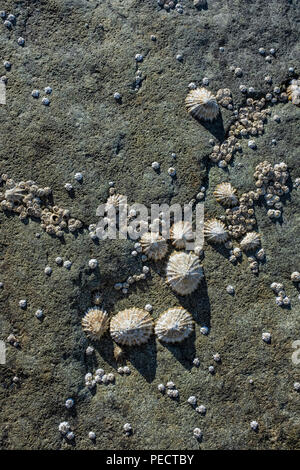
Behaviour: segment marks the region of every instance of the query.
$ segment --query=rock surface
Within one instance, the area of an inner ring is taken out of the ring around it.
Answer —
[[[300,449],[299,395],[292,386],[299,380],[300,365],[292,362],[293,344],[299,338],[300,293],[290,279],[291,272],[300,270],[299,248],[300,228],[300,189],[293,188],[293,182],[300,177],[298,159],[300,109],[288,102],[273,106],[263,135],[256,139],[258,150],[249,149],[246,139],[241,140],[242,153],[237,153],[226,171],[210,163],[211,139],[222,140],[232,120],[231,112],[221,109],[224,129],[204,126],[189,117],[183,105],[190,81],[201,85],[203,77],[209,77],[209,89],[230,88],[237,107],[246,101],[238,86],[254,87],[256,98],[289,81],[289,67],[299,68],[299,4],[298,0],[241,1],[208,0],[205,8],[194,8],[192,0],[182,0],[183,13],[161,9],[155,0],[85,0],[3,1],[0,8],[16,16],[16,23],[10,30],[0,23],[1,59],[11,61],[11,71],[1,70],[7,77],[6,104],[0,107],[1,138],[0,171],[16,181],[34,180],[41,186],[51,186],[55,205],[70,209],[73,216],[85,222],[78,234],[66,233],[62,241],[45,233],[36,219],[23,224],[16,215],[0,211],[0,327],[1,341],[14,333],[21,345],[17,348],[6,343],[6,365],[0,365],[0,449],[87,449]],[[266,159],[273,164],[284,160],[290,169],[290,192],[284,203],[282,223],[271,222],[262,203],[254,209],[267,259],[256,276],[250,272],[246,257],[235,266],[228,261],[228,250],[205,245],[204,270],[206,279],[190,297],[179,297],[164,283],[165,260],[149,264],[152,274],[130,288],[127,296],[115,290],[113,285],[142,270],[141,256],[133,257],[134,241],[115,240],[93,243],[86,227],[97,222],[96,208],[108,198],[109,182],[114,181],[118,193],[127,195],[129,203],[188,203],[205,185],[206,189],[205,209],[207,218],[224,214],[224,209],[215,202],[212,192],[218,183],[229,180],[240,194],[253,188],[255,166]],[[126,350],[122,364],[115,362],[113,343],[107,334],[90,357],[84,353],[90,342],[82,331],[81,318],[93,304],[92,296],[97,289],[101,292],[104,308],[112,314],[129,307],[152,304],[154,320],[165,310],[182,304],[196,320],[195,334],[179,345],[164,345],[152,339],[148,344]],[[84,375],[99,368],[116,374],[116,384],[98,385],[92,392],[85,386]],[[292,307],[283,309],[275,305],[275,296],[270,287],[271,282],[283,282]],[[158,383],[174,382],[180,397],[174,401],[157,390]],[[58,431],[59,422],[68,420],[76,437],[70,445]],[[205,416],[198,414],[186,401],[191,394],[208,409]],[[277,50],[269,63],[257,52],[260,47]],[[55,264],[57,255],[73,263],[70,271]],[[48,107],[41,104],[47,85],[53,89]],[[120,376],[115,369],[126,362],[132,374]],[[195,427],[202,429],[203,439],[199,443],[192,434]],[[96,257],[100,267],[90,271],[87,261]],[[229,67],[241,67],[244,76],[237,78]],[[270,345],[261,340],[264,331],[272,333]],[[124,423],[132,424],[132,436],[123,432]],[[45,312],[42,322],[34,316],[39,307]],[[67,411],[65,400],[72,397],[75,407]],[[64,187],[69,181],[75,190],[71,197]],[[83,173],[82,185],[73,179],[76,172]],[[153,161],[161,163],[159,173],[150,168]],[[229,283],[236,289],[233,297],[225,291]],[[201,335],[200,326],[209,326],[209,336]],[[176,167],[176,179],[168,175],[168,167]],[[254,419],[260,424],[256,433],[249,426]],[[26,298],[28,306],[23,311],[17,303]],[[41,90],[38,100],[30,96],[33,89]],[[265,75],[272,75],[273,85],[265,84]],[[87,437],[90,431],[97,433],[95,443]],[[51,265],[52,276],[45,276],[44,268]],[[192,365],[194,357],[201,359],[199,368]],[[135,54],[143,54],[143,62],[136,63]],[[141,71],[141,84],[136,84],[137,69]],[[217,352],[222,357],[219,364],[212,359]],[[16,42],[20,36],[26,39],[23,47]],[[273,122],[274,113],[280,116],[281,123]],[[207,372],[210,365],[215,366],[215,375]],[[122,95],[120,101],[113,98],[116,91]]]

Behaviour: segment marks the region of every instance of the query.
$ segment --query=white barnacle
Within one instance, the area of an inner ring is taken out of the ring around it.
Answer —
[[[63,262],[63,266],[67,269],[69,270],[71,268],[72,264],[73,263],[69,260],[67,260]]]
[[[77,172],[74,177],[76,181],[81,182],[83,180],[83,176],[81,172]]]
[[[241,240],[240,244],[241,248],[243,251],[247,251],[252,250],[256,248],[260,245],[260,235],[256,232],[250,232]]]
[[[130,423],[126,423],[123,427],[124,431],[127,433],[131,433],[132,431],[132,427]]]
[[[74,405],[74,400],[71,398],[70,398],[66,400],[65,405],[65,406],[67,409],[71,409]]]
[[[37,309],[39,310],[36,310],[35,314],[36,318],[41,319],[43,318],[43,314],[44,315],[42,310],[41,309]]]
[[[58,429],[61,434],[66,434],[70,429],[70,424],[68,422],[64,421],[59,424]]]
[[[292,282],[296,283],[300,282],[300,273],[296,271],[291,274],[291,278]]]
[[[195,405],[196,407],[197,400],[195,396],[190,396],[187,401],[190,405],[194,407]]]
[[[73,186],[69,183],[66,183],[65,186],[64,186],[67,191],[70,192],[73,190]]]
[[[24,299],[23,299],[19,301],[19,306],[23,309],[25,309],[27,306],[27,301]]]
[[[300,390],[300,383],[299,382],[295,382],[293,385],[295,391],[299,392]]]
[[[201,414],[204,415],[206,414],[206,407],[203,405],[199,405],[201,406],[196,407],[196,411]]]
[[[98,263],[97,259],[90,259],[88,263],[88,264],[91,270],[92,269],[96,269],[98,265]]]
[[[193,434],[196,439],[201,440],[201,439],[203,435],[202,431],[198,428],[196,428],[193,430]]]
[[[254,420],[250,422],[250,425],[251,429],[255,431],[258,430],[258,426],[259,426],[257,421]]]
[[[49,276],[52,274],[52,268],[50,266],[46,266],[44,270],[45,274]]]
[[[231,294],[229,295],[234,295],[235,291],[234,287],[232,285],[228,285],[226,288],[227,293]]]
[[[92,346],[89,346],[87,347],[85,352],[87,356],[89,356],[93,355],[95,350],[94,349]]]
[[[267,343],[270,343],[271,341],[271,334],[268,332],[263,332],[262,335],[262,340]]]
[[[49,106],[50,104],[50,100],[46,97],[45,96],[42,100],[42,104],[45,106]]]
[[[248,147],[254,150],[255,149],[257,148],[256,142],[253,140],[249,140],[248,143]]]

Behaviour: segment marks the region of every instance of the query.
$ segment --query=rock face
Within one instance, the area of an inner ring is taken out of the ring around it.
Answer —
[[[8,61],[0,75],[6,75],[6,103],[0,106],[1,139],[0,172],[17,182],[34,180],[39,187],[51,187],[54,205],[71,211],[71,217],[83,221],[83,227],[75,233],[66,232],[61,240],[42,231],[39,219],[20,220],[17,214],[0,210],[0,340],[6,342],[6,364],[0,364],[0,449],[70,449],[70,443],[58,430],[59,423],[67,420],[76,437],[71,443],[78,449],[299,449],[298,393],[293,386],[300,379],[297,352],[299,337],[299,291],[289,276],[299,269],[300,190],[294,182],[299,176],[299,107],[283,100],[268,105],[271,111],[261,136],[240,139],[241,150],[235,153],[226,170],[210,162],[211,141],[222,144],[234,119],[233,110],[245,106],[248,96],[258,100],[278,86],[282,92],[299,72],[299,1],[239,1],[207,0],[206,5],[195,7],[193,0],[182,0],[182,8],[163,9],[155,0],[81,0],[17,1],[5,0],[0,7],[17,18],[8,29],[0,18],[0,41],[2,45],[2,62]],[[97,223],[96,209],[108,199],[111,181],[119,194],[127,195],[128,204],[186,204],[196,197],[202,186],[206,187],[205,216],[212,219],[226,213],[212,195],[216,185],[228,180],[240,195],[256,188],[253,174],[257,165],[266,160],[273,164],[285,161],[289,170],[289,194],[283,198],[282,219],[270,220],[263,200],[254,206],[257,227],[266,256],[254,275],[245,254],[233,265],[229,260],[229,249],[205,244],[203,265],[205,280],[191,296],[180,298],[163,282],[164,261],[143,263],[140,254],[133,256],[135,240],[108,240],[95,243],[89,236],[88,225]],[[100,290],[104,309],[113,314],[134,305],[141,308],[151,303],[153,321],[166,309],[181,306],[191,313],[196,324],[195,332],[185,342],[167,346],[152,339],[146,344],[116,354],[108,333],[99,342],[91,343],[82,330],[81,321],[88,308],[92,307],[95,292]],[[187,114],[184,103],[191,81],[201,88],[204,77],[215,97],[221,87],[232,91],[233,111],[220,106],[221,114],[213,123],[198,122]],[[115,383],[97,385],[91,390],[85,386],[84,375],[99,368],[116,375]],[[270,283],[282,283],[291,305],[277,306]],[[157,385],[174,380],[180,396],[175,401],[157,391]],[[145,264],[152,272],[129,286],[127,295],[113,286],[141,273]],[[189,396],[196,396],[207,409],[205,417],[185,405]],[[69,269],[56,263],[57,256],[73,263]],[[116,374],[116,368],[128,365],[132,374]],[[123,433],[123,425],[130,422],[133,430],[130,436]],[[204,435],[201,442],[192,435],[198,426]],[[90,270],[88,260],[97,258],[98,268]],[[67,398],[74,398],[72,411],[64,407]],[[261,339],[264,332],[272,333],[270,343]],[[235,286],[234,296],[225,292],[228,284]],[[241,92],[240,86],[254,89],[250,95]],[[89,431],[97,433],[95,443],[88,438]],[[176,178],[167,174],[170,167],[176,168]],[[27,308],[19,308],[20,299],[27,299]],[[158,172],[151,167],[152,161],[161,163]],[[202,326],[209,327],[209,335],[199,333]],[[248,139],[255,140],[256,150],[248,146]],[[95,352],[87,355],[85,351],[92,343]],[[79,171],[84,176],[81,183],[74,178]],[[10,334],[15,336],[14,345],[6,341]],[[38,319],[34,312],[43,310],[43,319]],[[52,268],[51,276],[44,273],[46,265]],[[31,94],[36,88],[41,93],[37,99]],[[196,356],[200,361],[199,368],[192,365]],[[213,355],[220,353],[221,361],[215,362]],[[250,422],[259,423],[255,432]],[[214,364],[215,374],[207,371]],[[8,189],[3,181],[1,193]],[[272,85],[264,80],[271,75]],[[51,86],[51,95],[43,91]]]

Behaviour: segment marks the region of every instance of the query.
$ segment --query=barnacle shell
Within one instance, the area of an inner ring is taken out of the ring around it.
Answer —
[[[109,317],[106,311],[96,307],[93,307],[88,310],[82,320],[82,326],[84,331],[86,332],[87,336],[94,340],[99,340],[104,333],[108,329],[109,323]]]
[[[151,316],[145,311],[134,307],[134,308],[127,309],[119,312],[114,316],[112,318],[110,324],[110,332],[112,339],[118,343],[131,346],[132,345],[138,345],[147,342],[153,330],[153,322]]]
[[[192,226],[190,222],[182,221],[180,221],[175,223],[172,227],[170,231],[170,237],[174,246],[179,249],[187,247],[186,246],[186,242],[192,241],[194,238]]]
[[[225,206],[233,206],[237,205],[238,201],[236,194],[236,189],[228,182],[224,182],[216,186],[214,193],[213,193],[217,201],[221,204]]]
[[[220,221],[216,219],[211,219],[204,223],[204,233],[206,238],[210,241],[214,243],[224,243],[228,238],[228,231],[227,233],[225,224]]]
[[[166,255],[168,248],[166,241],[159,233],[155,232],[147,232],[142,235],[140,242],[143,252],[150,258],[154,259],[156,261],[163,258]]]
[[[188,253],[184,252],[178,253],[174,252],[170,257],[167,265],[166,272],[166,281],[171,287],[174,290],[181,295],[187,295],[193,292],[197,287],[201,279],[204,277],[203,270],[200,264],[197,256],[192,253]]]
[[[187,110],[192,116],[197,118],[211,121],[216,118],[219,112],[219,107],[216,100],[215,96],[211,92],[205,88],[197,88],[190,91],[186,97],[185,102]]]
[[[256,232],[250,232],[241,240],[240,245],[243,251],[248,251],[253,249],[259,246],[260,244],[260,235]]]
[[[127,204],[127,197],[123,195],[117,194],[113,194],[107,199],[106,206],[106,210],[111,206],[112,206],[116,209],[118,209],[120,205],[121,206],[126,206]]]
[[[296,105],[300,105],[300,80],[293,79],[287,89],[287,92],[288,98],[292,103]]]
[[[192,317],[184,308],[180,307],[176,307],[169,309],[160,316],[157,321],[155,327],[155,333],[159,340],[166,342],[173,343],[182,341],[190,335],[194,328],[194,322]]]

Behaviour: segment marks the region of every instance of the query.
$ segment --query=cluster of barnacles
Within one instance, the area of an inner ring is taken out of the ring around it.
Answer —
[[[239,205],[231,208],[226,209],[226,216],[225,216],[228,226],[228,231],[230,236],[235,239],[239,238],[244,235],[248,232],[251,232],[256,224],[255,213],[253,208],[254,204],[254,200],[258,198],[253,190],[247,193],[243,193],[239,199]]]
[[[47,187],[43,188],[38,186],[34,181],[22,181],[17,183],[12,179],[8,178],[7,174],[2,174],[0,182],[5,184],[6,188],[5,191],[0,193],[0,205],[3,210],[12,212],[18,214],[20,219],[24,221],[29,217],[33,217],[37,219],[41,219],[41,226],[47,233],[61,237],[63,236],[63,230],[66,229],[73,232],[82,227],[82,222],[76,219],[70,218],[70,211],[62,209],[57,206],[52,206],[50,198],[52,194],[51,188]]]

